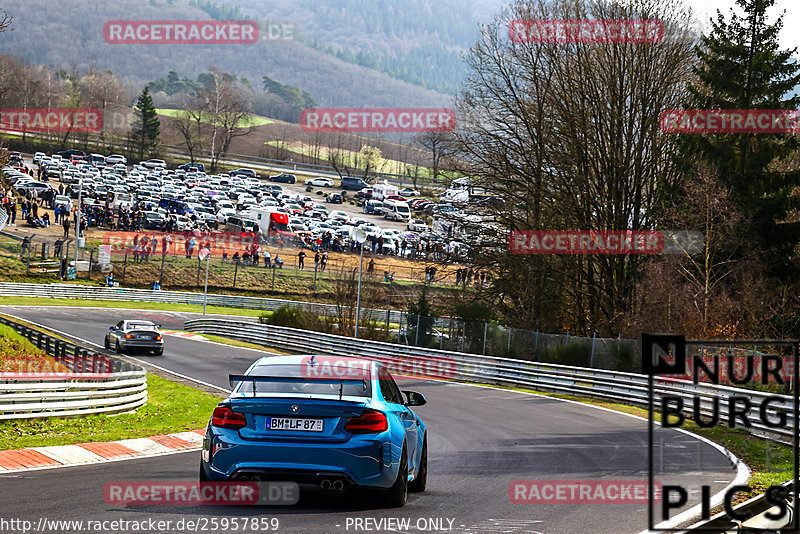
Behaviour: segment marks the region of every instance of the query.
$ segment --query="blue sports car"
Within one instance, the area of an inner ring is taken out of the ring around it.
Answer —
[[[217,406],[206,429],[200,471],[200,481],[292,481],[306,488],[310,485],[324,491],[339,493],[349,489],[380,490],[389,506],[399,507],[405,504],[408,492],[425,491],[427,475],[427,427],[409,407],[425,405],[426,401],[422,394],[409,391],[401,392],[391,375],[381,363],[361,358],[305,355],[264,357],[257,361],[242,375],[230,375],[231,384],[236,386],[230,396]]]

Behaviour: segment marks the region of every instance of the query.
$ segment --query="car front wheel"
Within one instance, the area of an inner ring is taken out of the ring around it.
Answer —
[[[425,491],[427,480],[427,434],[426,434],[423,441],[423,445],[420,462],[418,469],[417,475],[413,481],[408,484],[408,491],[416,493]]]

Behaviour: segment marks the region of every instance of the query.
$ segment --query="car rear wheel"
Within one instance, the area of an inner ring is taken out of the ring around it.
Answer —
[[[154,351],[154,355],[159,356],[163,355],[163,347],[159,349]]]
[[[386,504],[390,507],[402,507],[406,504],[408,489],[408,467],[406,447],[404,443],[397,477],[392,487],[388,490],[386,498]]]
[[[123,352],[120,345],[119,341],[116,341],[115,346],[115,350],[117,353],[121,353]]]
[[[408,491],[416,493],[425,491],[427,479],[427,433],[424,438],[420,463],[416,477],[413,481],[409,483]]]
[[[108,336],[105,336],[104,341],[104,348],[108,350],[109,348],[110,350],[110,345],[109,341]]]
[[[201,462],[199,470],[199,480],[200,482],[204,482],[208,481],[208,478],[202,462]]]

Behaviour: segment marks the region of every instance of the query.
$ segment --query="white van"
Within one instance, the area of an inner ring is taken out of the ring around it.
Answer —
[[[387,183],[382,184],[377,184],[373,186],[372,199],[382,201],[388,196],[397,195],[399,190],[397,186],[391,185]]]
[[[394,200],[387,200],[383,202],[382,212],[384,218],[407,223],[411,218],[411,211],[408,203],[406,202]]]

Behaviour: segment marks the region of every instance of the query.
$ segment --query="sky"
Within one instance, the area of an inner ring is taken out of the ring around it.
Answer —
[[[800,0],[776,0],[774,7],[768,9],[769,21],[774,22],[781,11],[785,10],[783,27],[781,35],[781,49],[797,48],[800,56],[800,18]],[[726,17],[731,7],[736,11],[741,13],[734,0],[684,0],[695,12],[703,25],[703,30],[707,29],[709,16],[716,18],[716,10],[719,9]]]

